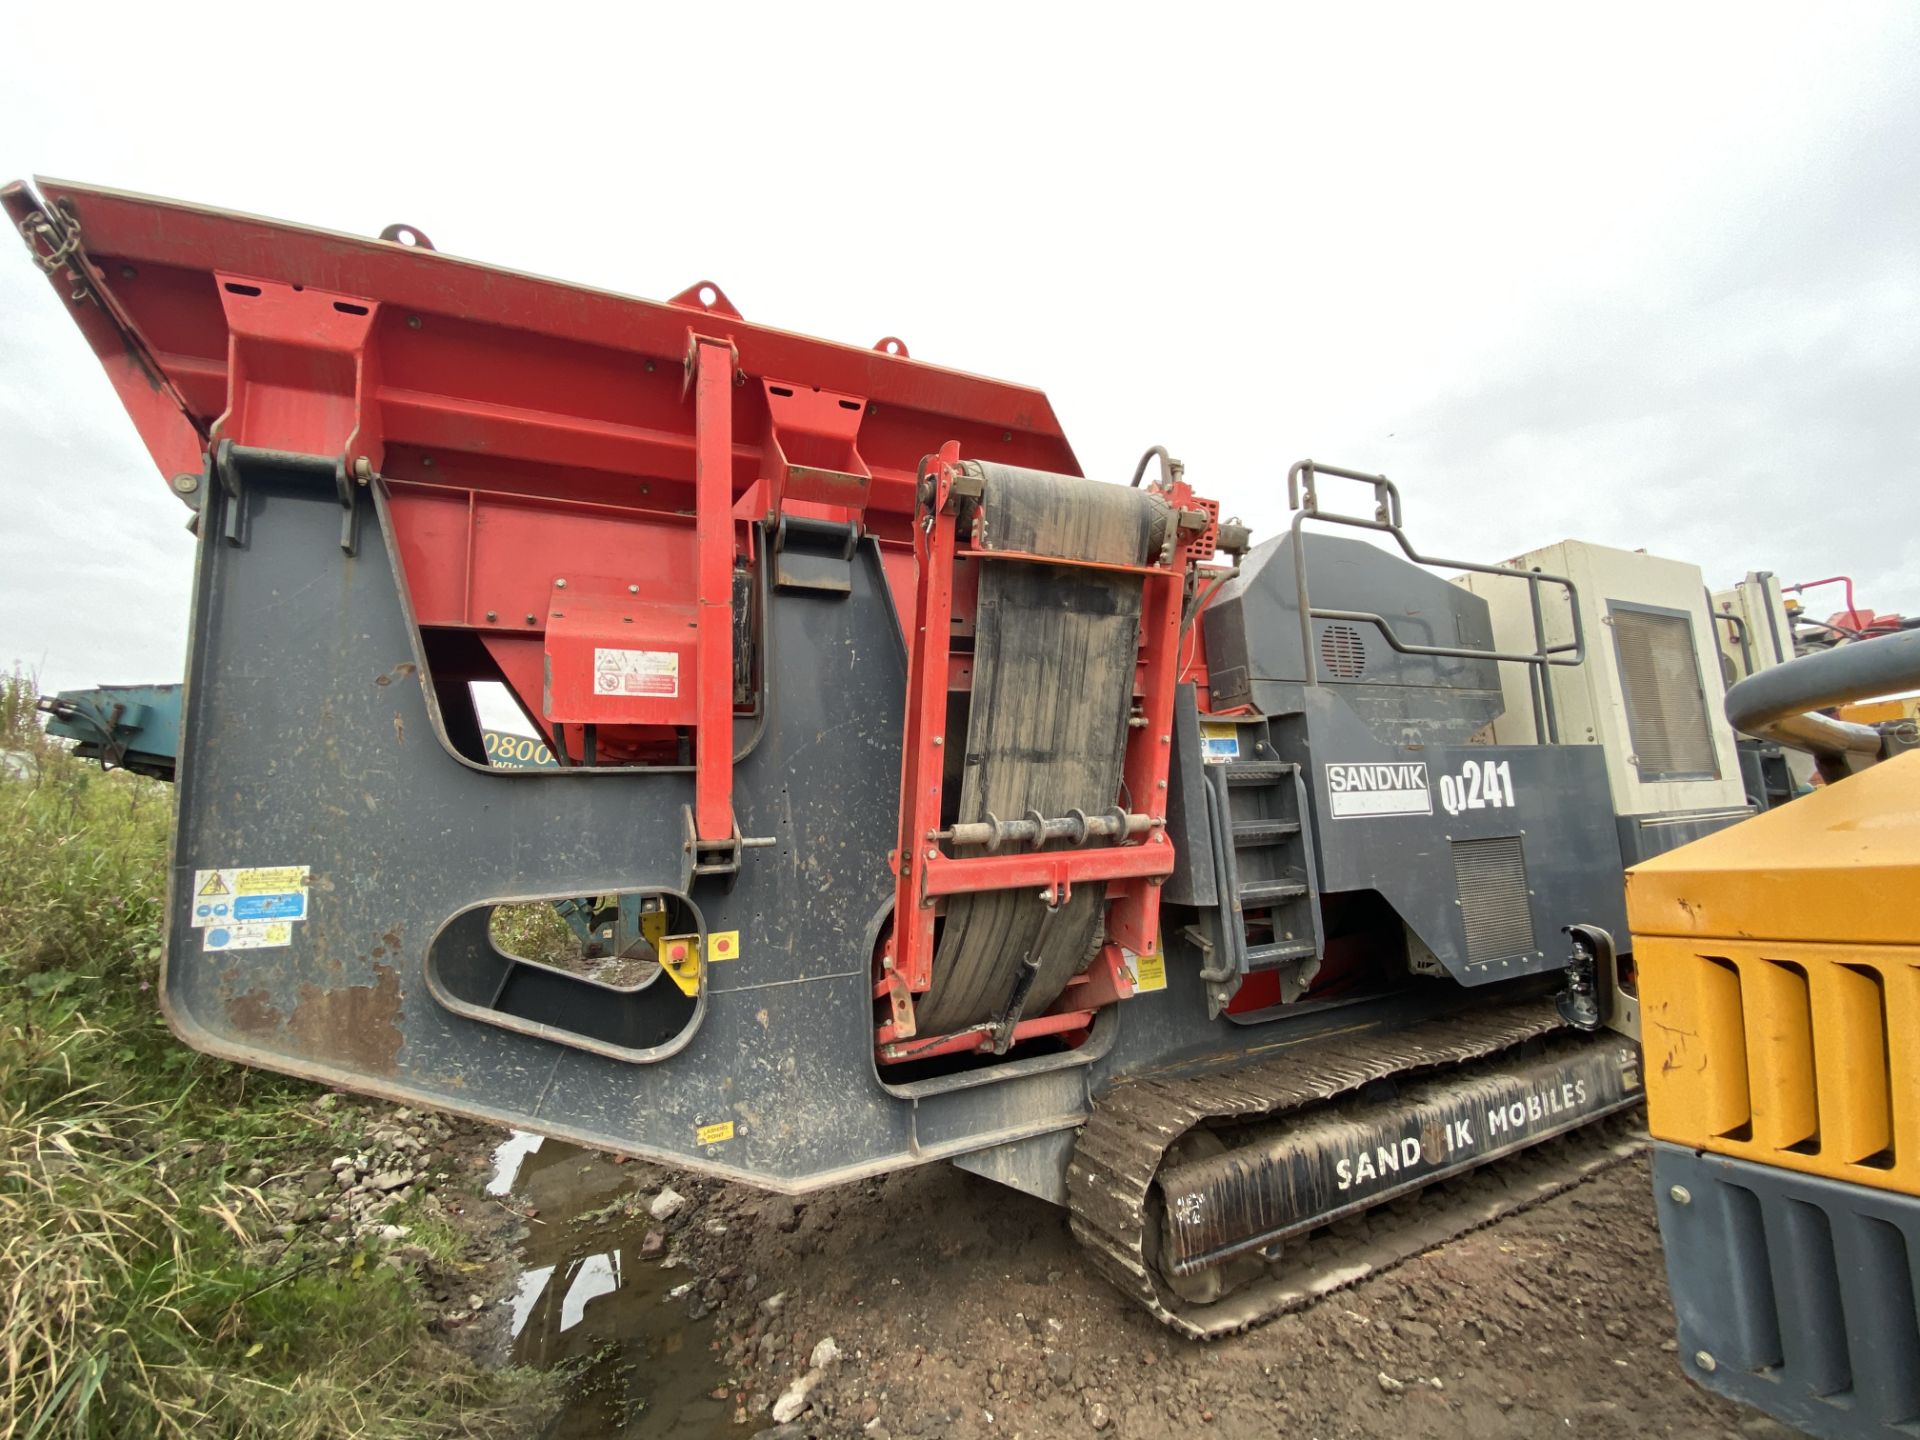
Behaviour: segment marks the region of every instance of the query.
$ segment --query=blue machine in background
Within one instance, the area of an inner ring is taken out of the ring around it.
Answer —
[[[75,752],[83,757],[98,759],[105,768],[122,768],[167,781],[173,780],[179,745],[183,688],[180,684],[111,686],[65,691],[39,699],[38,708],[48,716],[47,730],[53,735],[75,742]]]

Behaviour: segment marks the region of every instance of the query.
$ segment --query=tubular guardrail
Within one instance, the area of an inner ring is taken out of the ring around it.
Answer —
[[[1557,717],[1550,686],[1544,683],[1545,667],[1577,667],[1585,662],[1586,650],[1576,585],[1570,578],[1546,572],[1427,556],[1416,550],[1404,534],[1401,496],[1389,478],[1307,460],[1296,462],[1288,472],[1288,502],[1294,513],[1291,530],[1306,683],[1319,684],[1312,625],[1315,618],[1373,625],[1393,650],[1403,655],[1479,659],[1527,665],[1537,730],[1550,744],[1559,742]],[[1386,618],[1378,613],[1311,607],[1306,553],[1302,540],[1304,522],[1310,519],[1390,534],[1410,561],[1423,566],[1516,578],[1528,583],[1535,642],[1534,652],[1509,652],[1457,646],[1428,646],[1400,639]],[[1320,510],[1315,481],[1322,474],[1372,486],[1376,502],[1374,518]],[[1566,592],[1572,619],[1573,640],[1548,646],[1540,597],[1541,583],[1554,584]]]

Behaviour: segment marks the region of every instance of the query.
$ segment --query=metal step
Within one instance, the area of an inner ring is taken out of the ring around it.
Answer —
[[[1233,823],[1232,834],[1236,847],[1244,847],[1270,844],[1291,838],[1299,833],[1301,826],[1297,820],[1263,819],[1238,820]]]
[[[1298,768],[1292,762],[1230,762],[1224,766],[1227,783],[1233,785],[1273,784],[1292,775]]]
[[[1259,968],[1292,960],[1310,958],[1318,952],[1312,939],[1280,941],[1261,945],[1249,945],[1245,953],[1248,968]]]
[[[1264,880],[1240,884],[1237,895],[1243,909],[1299,898],[1307,894],[1308,888],[1305,883],[1287,880]]]

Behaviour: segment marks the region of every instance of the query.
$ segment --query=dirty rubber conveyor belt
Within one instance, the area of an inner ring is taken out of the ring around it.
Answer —
[[[959,785],[958,822],[1108,812],[1119,793],[1139,643],[1142,591],[1140,576],[1075,566],[1073,560],[1141,566],[1160,548],[1170,516],[1165,503],[1143,491],[992,465],[985,470],[985,547],[1060,558],[1060,565],[1011,560],[980,564],[971,697]],[[1104,886],[1080,885],[1056,911],[1033,889],[956,895],[948,901],[929,988],[916,1009],[921,1034],[939,1034],[1003,1018],[1012,1003],[1029,1015],[1042,1013],[1103,944]],[[958,855],[985,853],[976,847],[955,847]]]
[[[1072,1229],[1104,1274],[1165,1324],[1193,1338],[1216,1338],[1301,1307],[1504,1216],[1551,1197],[1643,1148],[1642,1126],[1628,1114],[1643,1098],[1637,1050],[1616,1036],[1578,1036],[1566,1029],[1549,1002],[1427,1021],[1396,1032],[1307,1043],[1287,1055],[1221,1075],[1123,1082],[1098,1102],[1079,1141],[1067,1176]],[[1397,1100],[1341,1106],[1380,1081],[1396,1081]],[[1177,1287],[1165,1272],[1204,1277],[1217,1266],[1222,1278],[1216,1290]],[[1208,1132],[1200,1157],[1182,1156],[1183,1140]],[[1375,1155],[1385,1165],[1406,1162],[1406,1176],[1375,1174]],[[1357,1216],[1357,1223],[1328,1231],[1326,1224]]]

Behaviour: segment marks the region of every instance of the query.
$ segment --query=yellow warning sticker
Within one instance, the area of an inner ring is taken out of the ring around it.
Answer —
[[[713,962],[718,962],[732,960],[738,957],[740,945],[739,931],[713,932],[709,937],[708,951],[709,957]]]
[[[725,1142],[734,1138],[735,1130],[734,1122],[728,1121],[696,1127],[696,1140],[699,1145],[710,1145]]]
[[[216,870],[209,872],[200,872],[206,876],[197,893],[203,896],[224,895],[231,893],[220,872]]]
[[[233,872],[236,893],[244,895],[294,893],[306,893],[309,866],[283,866],[278,867],[244,868]]]
[[[1157,951],[1136,956],[1132,963],[1136,992],[1160,991],[1166,988],[1165,958]]]

